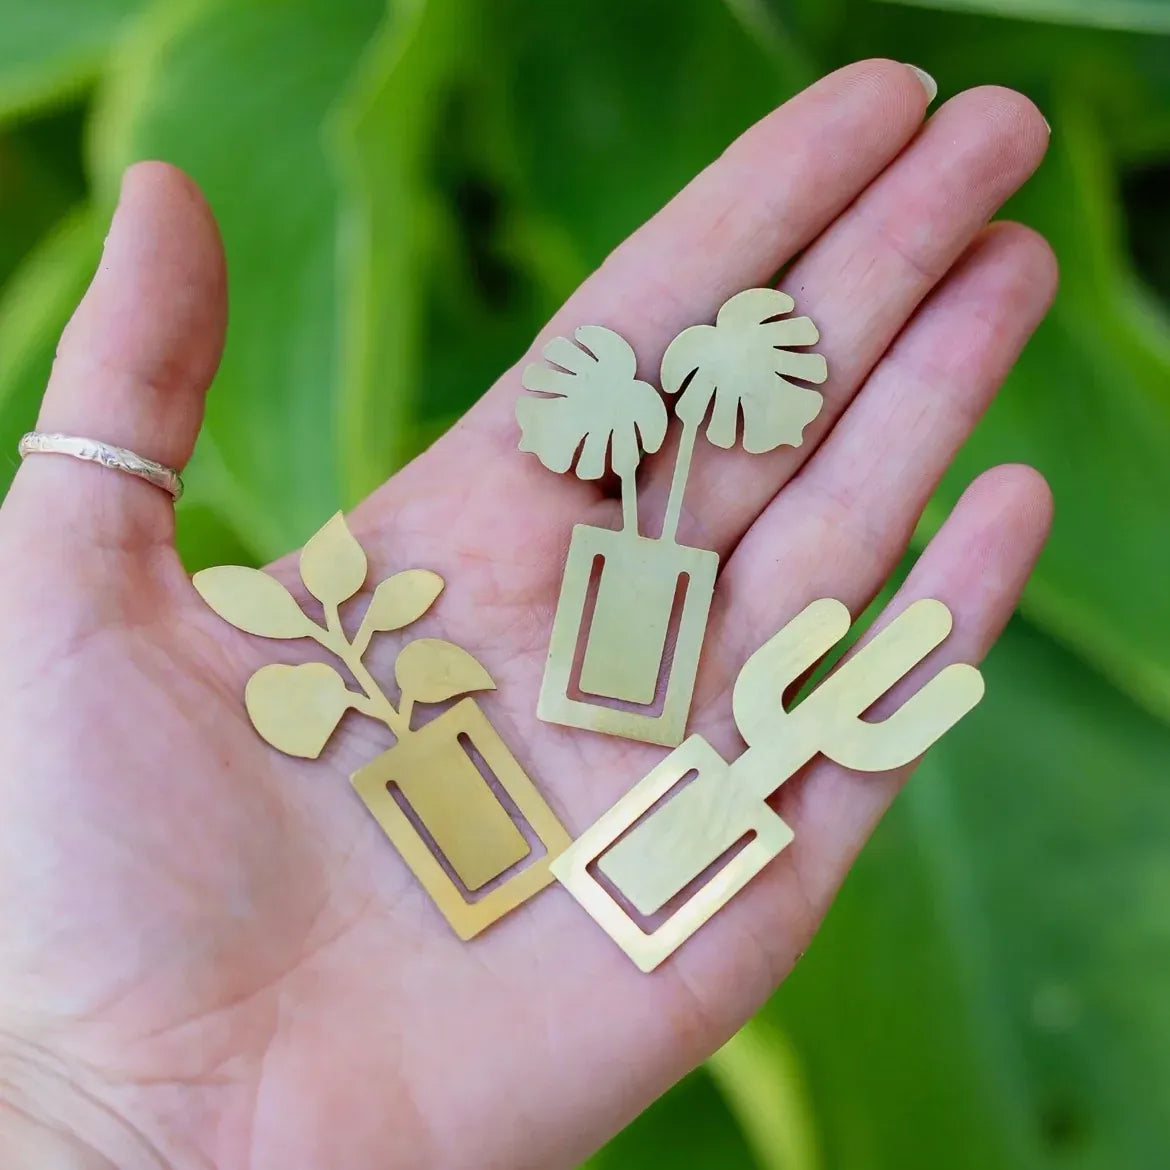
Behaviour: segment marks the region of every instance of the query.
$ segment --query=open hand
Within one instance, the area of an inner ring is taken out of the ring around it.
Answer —
[[[459,1168],[572,1166],[731,1035],[778,985],[808,943],[849,865],[908,772],[861,776],[820,760],[782,788],[776,802],[796,842],[658,971],[643,975],[556,884],[468,944],[459,943],[349,786],[348,775],[390,745],[386,729],[352,712],[319,761],[292,760],[264,744],[243,708],[244,680],[288,649],[233,630],[198,597],[173,548],[173,509],[165,494],[135,479],[63,457],[34,456],[21,469],[0,514],[0,737],[7,759],[0,796],[0,1162],[14,1167]],[[681,541],[719,551],[722,567],[690,724],[728,757],[738,752],[728,688],[748,655],[814,598],[838,597],[858,615],[894,568],[934,487],[1046,309],[1057,277],[1046,243],[1019,225],[985,223],[1040,162],[1049,136],[1041,115],[1019,94],[987,87],[952,98],[923,126],[929,96],[910,67],[874,60],[837,71],[756,125],[610,257],[560,311],[527,355],[449,433],[357,508],[348,521],[370,557],[370,583],[402,568],[431,568],[447,581],[444,595],[409,635],[441,635],[474,653],[498,683],[481,705],[573,835],[583,830],[663,756],[664,750],[538,722],[535,708],[566,546],[574,522],[619,526],[620,500],[572,476],[554,476],[517,448],[520,371],[550,336],[601,323],[629,338],[650,381],[672,336],[792,262],[782,285],[818,324],[829,371],[824,406],[800,445],[757,456],[699,445],[678,529]],[[180,468],[190,455],[224,336],[225,262],[211,214],[188,179],[151,162],[129,171],[100,269],[62,342],[38,427],[99,438]],[[997,467],[971,485],[889,609],[932,595],[952,608],[956,629],[939,657],[978,662],[1007,620],[1048,529],[1051,502],[1041,477],[1025,467]],[[670,451],[645,461],[638,478],[644,507],[660,516],[670,488]],[[366,661],[388,683],[399,637],[380,636]],[[270,570],[304,600],[293,557]]]

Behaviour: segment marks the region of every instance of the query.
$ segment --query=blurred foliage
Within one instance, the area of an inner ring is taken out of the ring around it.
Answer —
[[[7,453],[32,422],[58,334],[94,267],[122,167],[136,157],[163,156],[193,173],[222,222],[232,276],[232,330],[179,520],[187,563],[268,558],[304,540],[337,506],[350,504],[443,429],[507,365],[572,286],[745,126],[823,71],[861,55],[888,55],[929,68],[945,94],[985,81],[1017,86],[1035,99],[1055,126],[1051,158],[1010,210],[1053,240],[1064,268],[1059,301],[922,521],[923,540],[970,477],[993,462],[1022,458],[1042,468],[1057,492],[1057,526],[1022,609],[989,662],[987,704],[936,749],[862,857],[815,945],[783,989],[743,1033],[595,1157],[592,1166],[796,1170],[1109,1170],[1163,1166],[1170,1143],[1170,727],[1170,40],[1170,0],[556,0],[0,0],[0,442]]]

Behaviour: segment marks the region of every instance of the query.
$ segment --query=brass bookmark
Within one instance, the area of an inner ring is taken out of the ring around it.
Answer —
[[[226,565],[196,573],[194,587],[220,617],[247,633],[275,639],[311,638],[337,657],[360,689],[351,691],[340,671],[325,662],[261,666],[246,684],[245,703],[254,728],[270,745],[289,755],[317,759],[345,712],[352,709],[384,723],[397,739],[395,745],[354,774],[352,785],[460,938],[471,937],[551,883],[549,860],[569,844],[568,834],[471,694],[495,688],[493,680],[471,653],[436,637],[414,639],[400,650],[393,669],[401,697],[395,708],[362,661],[375,633],[404,629],[427,612],[445,586],[438,574],[418,568],[397,573],[378,584],[353,639],[347,637],[338,608],[359,593],[367,574],[366,555],[338,513],[304,546],[299,564],[305,588],[323,607],[324,625],[310,619],[280,582],[259,570]],[[480,758],[544,846],[544,854],[510,875],[531,853],[531,848],[464,743]],[[459,696],[461,701],[416,728],[411,725],[416,705],[445,703]],[[478,898],[474,893],[502,878],[499,884]]]
[[[741,428],[744,450],[760,454],[784,444],[800,446],[804,429],[819,413],[823,395],[798,383],[824,383],[828,373],[823,356],[801,350],[818,342],[819,334],[809,317],[791,317],[795,302],[783,292],[764,288],[741,291],[721,306],[715,324],[690,326],[674,339],[661,361],[661,389],[677,396],[673,409],[682,426],[662,531],[656,538],[640,534],[634,476],[643,453],[657,453],[665,439],[669,417],[655,387],[636,378],[636,357],[630,344],[613,330],[591,324],[575,330],[575,341],[557,336],[542,351],[548,365],[529,365],[522,380],[529,392],[516,403],[522,450],[532,452],[552,471],[595,481],[611,470],[620,479],[623,523],[618,530],[578,524],[572,533],[538,706],[541,720],[667,746],[678,744],[685,732],[718,565],[716,552],[677,543],[677,533],[694,447],[705,418],[707,440],[724,449],[734,446]]]
[[[750,657],[737,678],[733,693],[733,717],[749,748],[729,764],[700,736],[693,734],[596,821],[551,866],[556,877],[643,971],[651,971],[697,930],[794,839],[792,830],[765,802],[777,788],[819,753],[843,766],[861,771],[884,771],[908,765],[977,704],[983,693],[982,675],[968,664],[949,664],[890,716],[872,723],[861,717],[896,683],[948,637],[953,623],[949,609],[936,599],[916,601],[789,712],[780,705],[783,693],[849,632],[850,616],[842,602],[823,598],[807,607]],[[604,879],[645,919],[669,909],[668,916],[656,927],[645,931],[588,869],[594,862]],[[751,839],[678,907],[668,905],[746,836]],[[691,777],[673,797],[670,792]]]

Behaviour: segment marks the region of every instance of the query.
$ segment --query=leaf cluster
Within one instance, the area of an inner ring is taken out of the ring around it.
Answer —
[[[219,616],[246,633],[284,641],[312,637],[338,656],[363,688],[361,692],[349,690],[340,671],[325,663],[271,664],[259,668],[246,684],[245,701],[255,728],[269,743],[288,754],[316,759],[348,709],[354,708],[385,720],[399,736],[409,733],[410,713],[416,703],[440,703],[459,695],[495,686],[480,663],[463,649],[439,638],[420,638],[407,643],[397,655],[394,671],[402,699],[396,711],[363,668],[361,659],[374,634],[402,629],[424,616],[444,588],[442,578],[427,570],[404,570],[381,581],[374,590],[353,641],[347,640],[338,609],[362,590],[368,571],[366,554],[339,512],[305,544],[300,557],[300,577],[307,591],[323,605],[325,625],[311,619],[285,587],[268,573],[242,566],[222,566],[198,571],[192,581],[202,597]]]
[[[722,305],[715,324],[689,326],[672,341],[662,360],[661,383],[664,392],[677,396],[674,411],[685,424],[697,429],[710,412],[706,435],[715,446],[732,448],[742,425],[744,448],[751,453],[766,452],[782,444],[799,445],[806,425],[818,414],[823,396],[799,383],[822,384],[828,375],[824,357],[805,349],[819,341],[819,333],[809,317],[789,317],[796,304],[789,295],[769,287],[742,291]],[[523,386],[536,393],[519,398],[515,412],[522,432],[520,450],[534,452],[548,469],[562,473],[573,467],[581,480],[599,479],[609,468],[622,477],[633,475],[642,455],[658,451],[665,437],[667,420],[662,401],[651,385],[636,378],[636,357],[630,344],[616,332],[598,325],[577,328],[574,341],[557,336],[542,351],[548,365],[530,364],[523,373]]]

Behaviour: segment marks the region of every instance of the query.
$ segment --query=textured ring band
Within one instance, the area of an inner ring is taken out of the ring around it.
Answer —
[[[17,448],[22,459],[31,453],[52,453],[66,455],[130,474],[168,492],[174,501],[178,501],[183,492],[183,482],[178,472],[162,464],[140,456],[127,449],[84,437],[34,431],[23,435]]]

